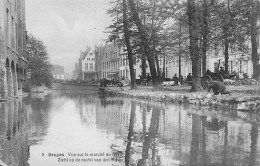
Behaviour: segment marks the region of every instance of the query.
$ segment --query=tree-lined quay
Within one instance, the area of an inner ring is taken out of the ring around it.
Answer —
[[[214,72],[218,72],[220,65],[223,70],[222,77],[229,78],[235,74],[239,75],[246,74],[251,78],[259,80],[259,56],[258,52],[259,28],[260,2],[257,0],[245,1],[241,0],[215,1],[204,1],[190,0],[186,1],[146,0],[139,1],[129,0],[125,1],[111,1],[112,8],[108,12],[114,19],[113,24],[108,27],[109,31],[109,41],[114,43],[119,46],[125,46],[127,50],[129,65],[130,77],[132,89],[136,89],[135,77],[136,77],[133,59],[140,62],[141,73],[140,77],[146,78],[148,72],[151,75],[154,89],[159,89],[159,84],[172,74],[171,72],[178,72],[179,78],[187,75],[187,63],[191,63],[192,85],[190,90],[194,92],[200,91],[206,71],[213,68]],[[177,60],[178,69],[173,71],[168,71],[171,69],[170,62]],[[101,78],[107,78],[106,73],[101,71]],[[242,67],[244,62],[248,62],[246,71]],[[146,71],[145,63],[149,63],[149,71]],[[214,59],[219,62],[216,67]],[[239,64],[235,70],[234,63]],[[120,73],[121,78],[125,76],[125,74]],[[225,63],[220,64],[221,60]]]

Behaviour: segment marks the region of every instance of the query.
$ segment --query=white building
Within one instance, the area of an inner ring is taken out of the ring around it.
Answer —
[[[95,52],[90,49],[92,48],[88,47],[85,52],[80,52],[79,67],[79,79],[83,81],[88,81],[95,80],[96,71],[95,70]]]
[[[65,78],[64,71],[64,67],[62,66],[56,65],[52,65],[52,69],[51,72],[53,76],[54,79],[60,80],[64,80]]]

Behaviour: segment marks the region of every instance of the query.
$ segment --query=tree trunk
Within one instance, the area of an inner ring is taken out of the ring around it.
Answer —
[[[157,71],[158,79],[159,81],[161,78],[161,72],[159,64],[159,60],[158,56],[154,54],[155,55],[155,59]]]
[[[180,22],[179,29],[179,40],[178,38],[179,42],[178,40],[179,44],[179,77],[180,79],[181,71],[181,49],[182,51],[181,44],[181,24]]]
[[[153,82],[154,89],[157,89],[158,87],[158,80],[157,82],[158,76],[157,78],[157,73],[155,65],[155,58],[152,50],[149,45],[147,34],[143,25],[141,22],[141,21],[136,10],[136,4],[135,6],[134,0],[128,0],[130,5],[131,12],[133,16],[134,21],[138,29],[139,34],[142,42],[143,48],[144,46],[144,51],[148,61],[152,78],[152,82]]]
[[[123,20],[124,32],[126,45],[127,49],[129,64],[130,73],[131,81],[131,88],[133,89],[137,89],[134,68],[133,63],[134,65],[133,59],[132,50],[130,42],[130,35],[128,30],[128,26],[127,11],[126,13],[127,9],[126,0],[123,0]]]
[[[205,74],[207,69],[206,64],[206,57],[207,47],[208,43],[207,45],[208,28],[208,20],[207,15],[208,17],[207,1],[205,0],[203,0],[203,30],[202,34],[203,32],[202,39],[202,71],[203,75]]]
[[[228,39],[225,39],[224,49],[225,63],[225,74],[229,73],[228,72],[228,65],[229,53],[228,52],[229,48],[229,44]]]
[[[146,77],[146,58],[144,54],[144,52],[141,57],[141,66],[142,74],[142,78],[145,79]]]
[[[152,17],[152,23],[151,27],[152,31],[151,34],[152,48],[153,54],[155,57],[154,56],[156,65],[158,80],[158,81],[161,80],[161,72],[159,64],[159,59],[157,54],[156,53],[156,37],[155,22],[155,13],[156,5],[155,0],[153,0],[153,4]]]
[[[166,77],[166,56],[164,52],[163,61],[163,67],[162,80],[160,81],[164,81]]]
[[[181,75],[181,54],[179,52],[179,79]]]
[[[188,11],[189,25],[190,43],[190,55],[192,62],[192,79],[193,83],[191,89],[191,91],[197,91],[201,90],[201,66],[199,53],[198,42],[198,28],[196,14],[195,4],[194,0],[188,0]]]
[[[252,50],[251,57],[253,64],[253,76],[251,76],[255,79],[258,79],[260,75],[259,56],[257,50],[257,21],[259,17],[259,13],[260,3],[259,1],[255,1],[255,3],[251,4],[253,8],[254,9],[249,17],[250,28],[251,32],[251,40]]]

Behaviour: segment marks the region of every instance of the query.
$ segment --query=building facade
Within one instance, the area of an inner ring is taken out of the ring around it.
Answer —
[[[96,64],[97,78],[101,79],[105,78],[110,80],[113,79],[120,79],[124,78],[128,80],[130,80],[130,76],[129,63],[126,52],[124,52],[124,48],[117,45],[113,43],[109,44],[104,45],[106,46],[95,47],[96,56]],[[134,70],[136,78],[137,78],[137,76],[141,74],[140,62],[136,62],[134,65]]]
[[[99,72],[101,76],[101,78],[105,78],[110,79],[117,78],[119,77],[120,69],[119,71],[120,63],[120,59],[121,49],[117,46],[114,44],[107,44],[104,46],[98,47],[96,48],[97,56],[98,57],[97,60],[99,60]]]
[[[27,63],[25,59],[26,49],[26,35],[25,12],[25,0],[0,0],[0,79],[0,99],[11,98],[16,96],[22,92],[22,86],[26,79],[26,75]]]
[[[52,69],[51,72],[54,79],[59,80],[64,80],[65,78],[64,71],[64,67],[62,66],[56,65],[52,65]]]
[[[96,78],[103,79],[103,78],[110,79],[119,79],[124,78],[130,80],[130,74],[129,65],[126,52],[124,52],[125,49],[116,45],[117,44],[111,43],[113,44],[106,44],[105,46],[95,47],[96,59],[96,68],[97,74]],[[179,70],[181,67],[181,74],[184,78],[190,73],[192,73],[192,64],[189,55],[186,57],[182,57],[179,63],[179,57],[175,57],[172,55],[163,57],[159,57],[159,67],[161,72],[165,71],[165,78],[172,78],[175,74],[179,75]],[[228,70],[230,73],[235,72],[239,74],[239,78],[243,78],[243,74],[246,73],[251,79],[253,72],[253,66],[251,58],[251,48],[248,53],[240,52],[236,49],[229,48],[229,59]],[[224,60],[225,62],[224,53],[224,48],[219,48],[212,51],[207,51],[206,68],[212,72],[216,71],[217,67],[224,67]],[[141,75],[141,60],[137,60],[134,66],[135,78],[140,78],[137,76]],[[260,30],[258,30],[257,43],[258,49],[258,53],[260,56]],[[150,74],[150,70],[147,62],[146,74]],[[250,37],[247,42],[249,49],[251,44]],[[201,73],[202,76],[206,73]]]
[[[95,60],[95,53],[89,46],[84,52],[80,52],[79,65],[79,80],[82,81],[92,81],[96,79]]]

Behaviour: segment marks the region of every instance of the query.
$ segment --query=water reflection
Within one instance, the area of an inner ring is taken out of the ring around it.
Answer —
[[[0,161],[1,161],[8,165],[26,166],[28,165],[29,147],[28,141],[27,124],[27,115],[23,108],[22,101],[20,100],[17,100],[13,101],[4,103],[0,103]]]
[[[210,117],[191,113],[189,113],[194,111],[185,110],[180,106],[171,106],[161,107],[153,106],[153,110],[149,131],[143,140],[142,153],[142,158],[133,160],[133,165],[242,165],[260,165],[259,154],[259,146],[260,140],[258,136],[259,128],[258,124],[239,121],[225,121]],[[158,124],[157,122],[160,119],[159,129],[157,133]]]
[[[68,152],[77,153],[107,153],[112,155],[107,158],[110,162],[102,162],[102,165],[151,166],[182,165],[217,165],[230,166],[234,165],[249,166],[255,166],[260,165],[260,151],[259,124],[258,117],[249,114],[233,111],[227,111],[193,107],[189,106],[169,105],[125,99],[117,97],[111,97],[99,96],[93,93],[89,94],[63,93],[64,92],[38,96],[30,97],[0,104],[0,160],[9,165],[29,166],[64,165],[73,165],[74,163],[65,162],[61,163],[57,162],[57,158],[52,158],[48,157],[48,153],[61,153],[67,155]],[[79,162],[74,164],[78,166],[83,165],[100,165],[100,163]]]

